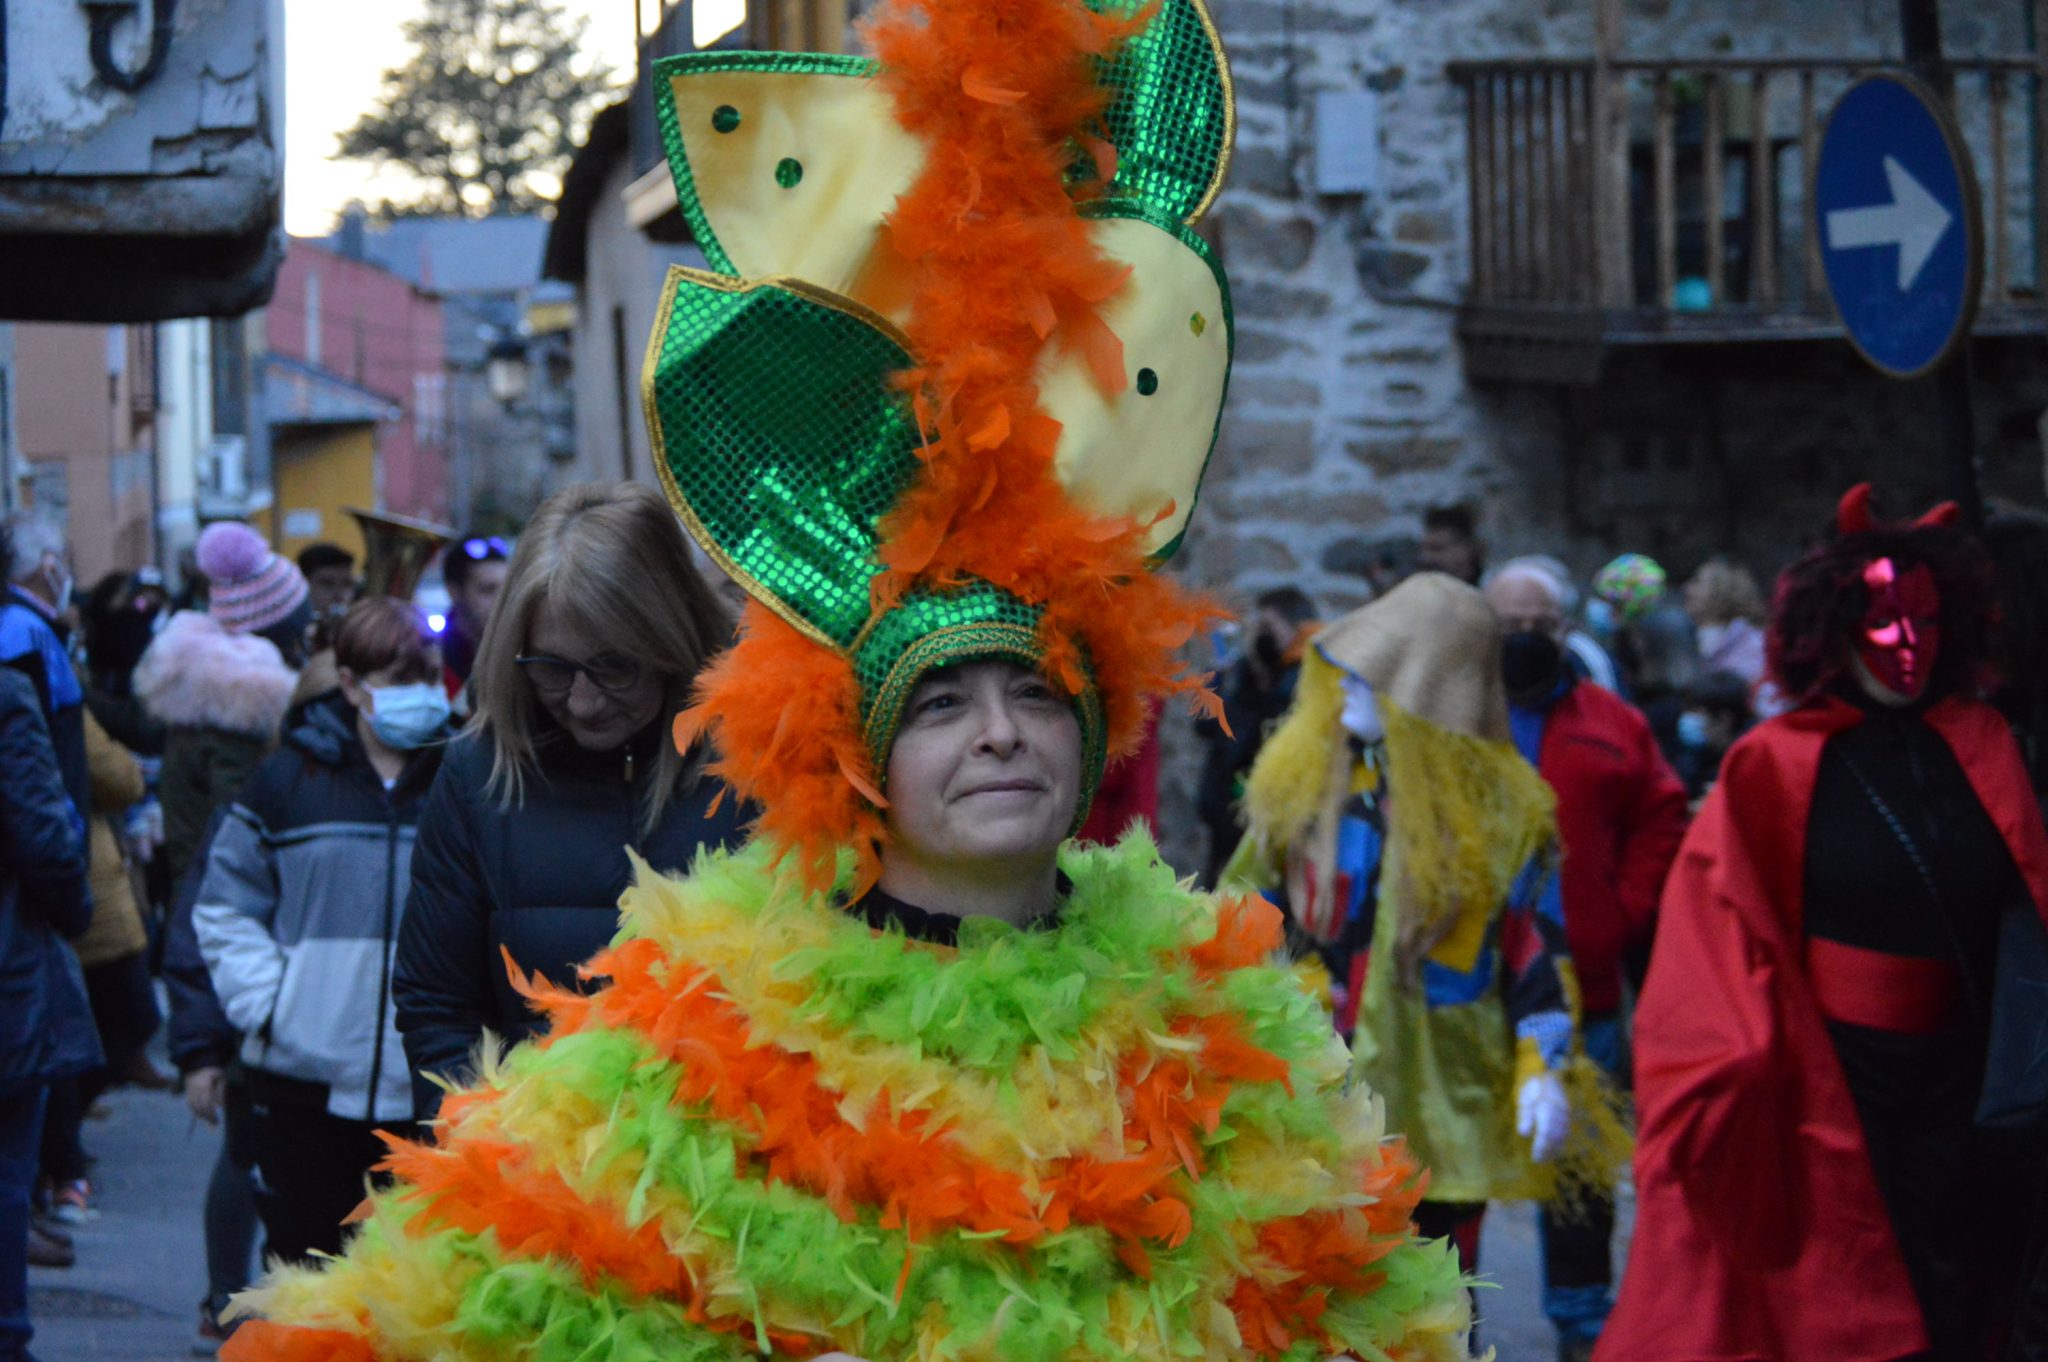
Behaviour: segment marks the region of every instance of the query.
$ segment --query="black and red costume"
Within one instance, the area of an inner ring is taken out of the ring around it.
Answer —
[[[1993,974],[1998,914],[2021,895],[2048,921],[2048,842],[2018,748],[1998,712],[1966,696],[1973,653],[1981,657],[1983,599],[1969,580],[1940,582],[1946,563],[1971,561],[1961,536],[1936,519],[1889,531],[1874,527],[1845,499],[1844,535],[1786,574],[1791,587],[1812,586],[1834,554],[1851,624],[1829,648],[1803,650],[1773,629],[1780,674],[1806,702],[1739,741],[1686,839],[1663,895],[1657,941],[1636,1020],[1638,1222],[1626,1278],[1596,1355],[1605,1362],[1866,1362],[1981,1357],[1995,1232],[1972,1129],[1984,1062],[1983,1000]],[[1924,568],[1944,601],[1938,617],[1908,599],[1917,623],[1884,618],[1890,584]],[[1850,663],[1874,640],[1918,640],[1913,656],[1862,667],[1897,704],[1872,699]],[[1780,584],[1779,625],[1802,612]]]

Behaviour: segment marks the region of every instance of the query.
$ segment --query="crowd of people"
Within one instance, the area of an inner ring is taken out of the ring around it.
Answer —
[[[564,488],[510,539],[474,532],[444,546],[447,618],[423,614],[383,564],[322,544],[289,561],[251,524],[207,525],[175,584],[142,567],[77,590],[61,531],[21,516],[0,544],[0,1362],[29,1362],[27,1263],[65,1264],[98,1201],[86,1122],[111,1084],[170,1085],[223,1136],[204,1199],[205,1282],[194,1345],[232,1362],[693,1362],[738,1357],[1471,1362],[1486,1355],[1480,1228],[1494,1201],[1539,1205],[1543,1302],[1561,1362],[2034,1362],[2048,1355],[2048,609],[2048,518],[1886,517],[1860,485],[1765,591],[1741,563],[1491,561],[1472,507],[1430,509],[1412,551],[1373,550],[1363,604],[1326,619],[1304,589],[1265,590],[1242,619],[1162,567],[1183,543],[1222,421],[1236,336],[1227,278],[1201,220],[1226,176],[1234,90],[1215,25],[1187,0],[1094,14],[1058,0],[878,0],[863,22],[872,64],[721,51],[661,58],[652,92],[678,206],[710,268],[667,272],[642,386],[658,483]],[[1156,786],[1180,702],[1206,748],[1185,829]],[[1617,1203],[1632,1175],[1635,1228],[1617,1281]],[[176,1080],[148,1058],[163,1026]]]
[[[1571,1118],[1593,1135],[1617,1091],[1636,1096],[1638,1228],[1617,1306],[1611,1169],[1594,1157],[1574,1196],[1539,1191],[1544,1304],[1564,1358],[2031,1358],[2043,1355],[2043,1098],[2039,1007],[2020,1005],[2029,981],[2046,976],[2037,906],[2048,903],[2038,763],[2043,662],[2037,589],[2048,518],[2006,511],[1973,537],[1945,509],[1908,525],[1876,519],[1865,487],[1850,494],[1829,534],[1779,576],[1769,607],[1754,576],[1728,559],[1708,559],[1677,589],[1653,559],[1626,553],[1578,582],[1556,558],[1520,556],[1490,566],[1468,509],[1432,512],[1408,582],[1389,558],[1367,607],[1318,623],[1297,591],[1269,591],[1247,618],[1244,654],[1222,677],[1229,730],[1211,723],[1200,789],[1212,877],[1268,893],[1330,976],[1335,1022],[1448,1195],[1417,1222],[1453,1238],[1469,1271],[1486,1200],[1530,1195],[1526,1158],[1555,1159],[1564,1148],[1544,1127],[1563,1053],[1543,1054],[1550,955],[1567,962],[1578,1053],[1599,1070],[1605,1089],[1574,1089]],[[1512,749],[1554,799],[1553,840],[1535,839],[1516,781],[1483,764]],[[1493,740],[1487,756],[1457,749],[1457,734]],[[1400,825],[1428,818],[1433,840],[1418,844]],[[1498,638],[1469,620],[1483,600]],[[1463,878],[1432,861],[1464,853]],[[1554,874],[1517,873],[1550,856]]]
[[[1771,613],[1747,570],[1715,558],[1674,590],[1657,563],[1627,554],[1579,583],[1552,557],[1487,563],[1468,517],[1438,516],[1419,569],[1332,621],[1292,587],[1256,598],[1225,670],[1196,791],[1208,885],[1261,892],[1285,910],[1290,948],[1325,971],[1333,1025],[1433,1180],[1415,1223],[1477,1272],[1478,1223],[1492,1200],[1540,1200],[1544,1304],[1565,1358],[1893,1356],[1983,1358],[2003,1338],[2025,1359],[2048,1318],[2040,1267],[2038,1095],[1992,1051],[2020,1024],[1997,985],[2026,907],[2048,900],[2048,848],[2035,791],[2047,657],[2020,571],[2048,551],[2048,521],[2006,514],[1978,541],[1941,516],[1891,525],[1852,494],[1834,531],[1780,577]],[[262,1253],[286,1264],[336,1254],[389,1134],[417,1137],[490,1036],[516,1042],[543,1028],[523,979],[568,980],[612,939],[635,856],[668,867],[741,842],[753,810],[667,737],[696,679],[734,626],[659,495],[625,485],[575,489],[546,504],[517,541],[470,536],[450,548],[451,620],[438,634],[409,600],[357,596],[352,560],[327,544],[288,562],[240,523],[206,530],[185,610],[147,568],[73,591],[62,538],[33,518],[9,526],[0,680],[8,869],[0,900],[0,1125],[12,1356],[28,1338],[21,1265],[72,1262],[71,1229],[96,1213],[84,1119],[110,1084],[172,1087],[147,1056],[169,997],[169,1050],[193,1113],[226,1129],[203,1209],[208,1263],[197,1345],[218,1346]],[[1616,1313],[1613,1186],[1627,1151],[1619,1093],[1638,1100],[1638,1231]],[[911,866],[862,911],[899,926],[933,890]],[[1666,1309],[1678,1278],[1701,1308]]]
[[[8,524],[0,552],[10,571],[0,625],[7,707],[8,914],[0,963],[6,989],[7,1273],[0,1308],[0,1351],[20,1357],[28,1337],[22,1266],[69,1267],[78,1253],[71,1231],[98,1216],[84,1123],[110,1085],[180,1090],[195,1116],[227,1129],[205,1199],[206,1287],[194,1346],[217,1349],[227,1300],[254,1278],[259,1243],[286,1257],[339,1247],[339,1226],[378,1147],[370,1130],[412,1119],[412,1077],[389,1010],[389,959],[408,892],[412,828],[454,727],[450,717],[510,558],[505,540],[474,536],[457,544],[445,570],[453,607],[439,635],[410,602],[360,595],[354,555],[334,544],[315,544],[288,562],[247,525],[224,522],[202,532],[176,600],[155,567],[111,573],[82,593],[73,588],[65,539],[52,521],[25,515]],[[161,1029],[178,1076],[159,1073],[149,1054]]]
[[[719,51],[660,59],[652,92],[677,201],[709,268],[667,272],[642,384],[658,490],[630,483],[560,490],[511,539],[472,532],[442,548],[447,618],[425,615],[386,565],[322,544],[289,561],[251,524],[208,524],[174,583],[141,566],[78,591],[62,531],[30,515],[0,542],[0,1362],[29,1362],[27,1264],[71,1262],[98,1201],[88,1120],[110,1085],[171,1086],[222,1135],[203,1204],[205,1266],[194,1346],[233,1362],[650,1362],[773,1357],[1472,1362],[1487,1351],[1479,1228],[1494,1201],[1538,1204],[1544,1306],[1560,1362],[2025,1362],[2048,1356],[2048,609],[2048,519],[1888,518],[1858,486],[1765,591],[1741,562],[1490,560],[1472,507],[1430,509],[1412,551],[1372,550],[1362,604],[1327,619],[1304,589],[1265,590],[1230,634],[1225,606],[1161,567],[1185,541],[1225,409],[1236,329],[1224,267],[1200,223],[1226,176],[1234,91],[1215,25],[1186,0],[1097,14],[1054,0],[984,6],[879,0],[863,22],[872,64]],[[1157,787],[1177,703],[1194,709],[1203,762],[1185,828]],[[1634,1234],[1616,1274],[1618,1204],[1632,1175]],[[152,1064],[160,1027],[178,1077]]]

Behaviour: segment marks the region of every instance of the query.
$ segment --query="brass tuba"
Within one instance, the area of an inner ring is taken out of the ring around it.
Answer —
[[[363,589],[364,596],[386,595],[410,601],[423,574],[437,552],[454,540],[454,530],[424,521],[350,507],[345,509],[360,525],[366,544]]]

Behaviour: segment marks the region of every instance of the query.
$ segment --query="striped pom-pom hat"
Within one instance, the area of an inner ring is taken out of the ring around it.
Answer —
[[[289,617],[307,597],[308,586],[300,570],[289,560],[273,551],[260,534],[246,524],[225,520],[208,526],[200,535],[196,547],[197,563],[209,584],[209,613],[226,630],[233,633],[257,632]]]

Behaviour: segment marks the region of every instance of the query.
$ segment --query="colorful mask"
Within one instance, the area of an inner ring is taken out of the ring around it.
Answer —
[[[1870,595],[1855,643],[1856,655],[1871,675],[1888,691],[1907,700],[1918,700],[1925,692],[1938,655],[1940,640],[1940,595],[1931,571],[1923,564],[1901,570],[1892,558],[1880,557],[1866,564],[1861,575]]]

